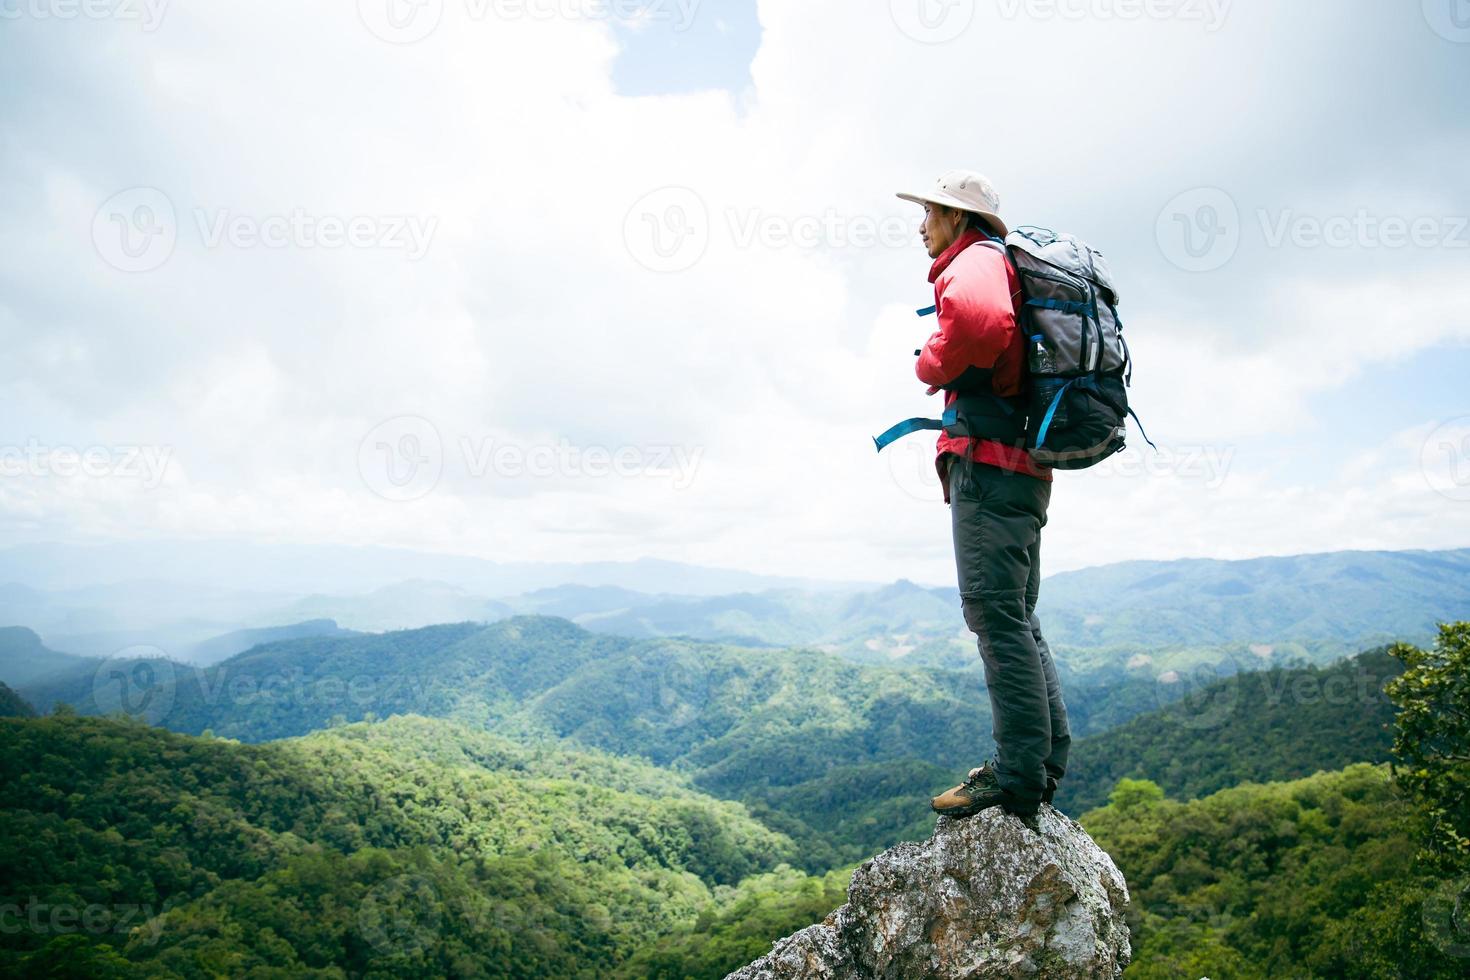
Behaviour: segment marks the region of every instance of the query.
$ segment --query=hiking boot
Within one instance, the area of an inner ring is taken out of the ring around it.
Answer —
[[[968,816],[990,807],[1000,805],[1003,801],[1004,796],[989,763],[971,770],[965,782],[941,795],[931,799],[931,808],[937,813],[951,817],[961,817]]]
[[[1049,775],[1047,777],[1046,787],[1041,796],[1041,802],[1048,805],[1052,803],[1055,792],[1058,787],[1058,782],[1056,778]],[[974,779],[980,771],[980,767],[971,770],[969,774],[969,778]]]

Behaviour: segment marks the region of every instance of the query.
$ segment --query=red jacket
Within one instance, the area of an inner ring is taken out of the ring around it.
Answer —
[[[954,381],[970,366],[993,370],[992,385],[996,394],[1007,397],[1022,392],[1026,356],[1025,343],[1016,321],[1016,305],[1020,300],[1020,286],[1011,263],[995,248],[978,244],[983,236],[969,229],[934,261],[928,280],[934,284],[939,328],[924,346],[916,365],[916,374],[926,385],[942,387]],[[937,444],[936,469],[948,504],[945,453],[967,455],[974,460],[1051,482],[1051,468],[1036,464],[1025,450],[990,439],[955,438],[941,432]],[[954,392],[946,392],[946,408],[958,395]]]

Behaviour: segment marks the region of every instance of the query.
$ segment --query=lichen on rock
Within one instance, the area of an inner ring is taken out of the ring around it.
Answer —
[[[776,942],[769,954],[731,974],[725,980],[953,980],[995,977],[1116,978],[1131,959],[1131,950],[1124,915],[1129,899],[1125,880],[1109,856],[1074,821],[1047,805],[1039,814],[1040,835],[996,807],[962,819],[939,817],[928,841],[902,843],[863,863],[853,875],[846,903],[818,923]]]

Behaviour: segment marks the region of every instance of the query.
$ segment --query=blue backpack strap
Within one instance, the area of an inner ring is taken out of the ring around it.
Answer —
[[[1045,439],[1056,411],[1065,392],[1078,380],[1074,379],[1065,383],[1057,392],[1053,398],[1042,420],[1036,440],[1036,448],[1041,448],[1044,444]]]
[[[955,424],[958,418],[957,405],[952,405],[945,409],[942,419],[931,419],[918,417],[905,420],[893,426],[874,439],[877,451],[881,452],[886,446],[899,439],[918,431],[931,430],[941,430]]]
[[[897,440],[914,432],[926,430],[936,430],[944,428],[941,420],[922,418],[910,418],[893,426],[880,435],[874,438],[876,448],[879,453],[888,445]]]
[[[1078,314],[1091,315],[1092,307],[1089,303],[1032,297],[1025,300],[1025,305],[1052,310],[1074,315]]]
[[[1144,439],[1157,453],[1157,446],[1148,438],[1140,419],[1131,407],[1128,410],[1128,414],[1132,416],[1136,424],[1137,424]]]

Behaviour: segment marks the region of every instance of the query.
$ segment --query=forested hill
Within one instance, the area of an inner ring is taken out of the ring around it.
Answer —
[[[161,661],[115,661],[59,684],[28,691],[42,711],[62,701],[87,714],[124,710],[175,730],[259,741],[300,735],[336,724],[409,713],[454,719],[515,738],[569,738],[604,751],[637,756],[690,775],[698,789],[723,798],[749,801],[767,822],[800,840],[803,867],[833,867],[933,829],[927,800],[984,757],[990,730],[989,710],[974,674],[858,665],[814,650],[748,650],[676,640],[633,640],[588,632],[563,619],[527,617],[491,624],[456,624],[375,636],[315,638],[269,644],[203,671]]]
[[[0,680],[14,688],[22,687],[51,675],[59,675],[84,668],[95,661],[46,648],[39,635],[32,630],[21,626],[0,626]]]
[[[18,694],[4,683],[0,681],[0,717],[32,717],[35,713],[33,708]]]
[[[1160,670],[1218,656],[1223,649],[1255,666],[1283,665],[1299,658],[1321,664],[1391,640],[1430,641],[1436,622],[1463,618],[1470,610],[1470,549],[1434,551],[1349,551],[1236,560],[1189,559],[1121,562],[1046,576],[1041,587],[1039,611],[1048,639],[1061,656],[1064,671],[1082,673],[1101,668],[1120,668],[1138,653],[1151,655]],[[964,631],[955,588],[927,588],[904,580],[860,593],[776,590],[709,597],[647,595],[632,591],[568,586],[501,600],[519,611],[566,616],[595,631],[640,637],[682,635],[727,642],[787,646],[810,643],[865,663],[896,660],[950,667],[978,667],[973,638]]]
[[[1125,976],[1142,980],[1214,977],[1426,978],[1460,980],[1465,976],[1464,927],[1451,920],[1456,896],[1443,877],[1417,863],[1416,853],[1423,831],[1423,816],[1394,792],[1386,767],[1360,764],[1290,782],[1243,784],[1188,803],[1165,799],[1157,786],[1146,781],[1121,784],[1108,807],[1082,815],[1081,823],[1114,859],[1130,885],[1134,961]]]
[[[684,636],[710,642],[772,647],[811,646],[856,661],[979,670],[973,637],[965,630],[955,587],[928,588],[903,579],[883,586],[788,587],[743,591],[733,578],[718,595],[698,587],[690,575],[660,581],[685,593],[649,591],[649,579],[634,573],[618,584],[574,584],[578,577],[569,566],[562,584],[517,595],[481,591],[482,579],[454,574],[454,563],[437,565],[440,576],[401,561],[384,572],[396,575],[363,594],[346,571],[323,591],[294,596],[286,584],[298,570],[283,553],[274,562],[254,561],[246,579],[272,569],[278,578],[267,597],[237,582],[99,580],[83,590],[0,584],[0,623],[23,624],[30,629],[0,629],[0,680],[18,687],[76,660],[62,653],[104,657],[137,645],[156,646],[176,660],[206,665],[281,635],[342,632],[327,617],[347,628],[378,632],[466,621],[489,622],[517,615],[562,616],[599,633],[642,638]],[[1039,614],[1065,674],[1122,671],[1142,653],[1161,671],[1230,656],[1261,667],[1327,662],[1391,640],[1429,642],[1436,622],[1470,616],[1470,549],[1435,551],[1353,551],[1229,561],[1197,559],[1123,562],[1048,575],[1041,589]],[[42,581],[91,581],[100,566],[81,561],[81,553],[28,552]],[[207,579],[224,573],[195,569]]]
[[[409,713],[455,719],[512,737],[571,738],[602,751],[639,756],[690,775],[696,788],[722,798],[743,801],[764,821],[801,843],[803,868],[815,869],[860,860],[898,841],[926,837],[933,822],[926,802],[990,752],[989,708],[976,675],[951,671],[856,665],[818,651],[741,649],[679,640],[637,640],[590,633],[563,619],[524,617],[493,624],[455,624],[382,635],[304,638],[265,645],[203,671],[160,661],[119,661],[77,674],[68,682],[26,691],[42,711],[60,700],[87,714],[126,711],[179,731],[258,741],[299,735],[335,724]],[[1166,754],[1132,744],[1073,752],[1076,767],[1058,802],[1075,810],[1101,801],[1120,775],[1144,775],[1181,790],[1160,767]],[[1240,764],[1226,747],[1251,744],[1253,709],[1269,701],[1248,693],[1237,702],[1239,732],[1207,760],[1210,780],[1230,774],[1279,779],[1368,757],[1339,749],[1329,728],[1297,752],[1286,769]],[[1176,692],[1148,677],[1103,688],[1070,687],[1067,694],[1075,732],[1081,737],[1089,718],[1127,710],[1124,719],[1167,702]],[[1165,717],[1148,738],[1200,732]],[[1177,754],[1190,759],[1220,740],[1208,732],[1201,745],[1181,745]],[[1197,792],[1230,784],[1228,780],[1196,785]]]
[[[1044,580],[1039,601],[1042,620],[1052,642],[1068,647],[1100,649],[1118,646],[1144,646],[1301,643],[1345,653],[1392,641],[1429,642],[1437,622],[1463,619],[1470,610],[1470,549],[1433,551],[1352,551],[1236,560],[1186,559],[1167,561],[1132,561],[1053,575]]]
[[[1158,784],[1171,798],[1186,799],[1205,795],[1241,782],[1288,780],[1358,762],[1380,762],[1388,760],[1395,712],[1383,689],[1385,682],[1401,673],[1404,665],[1381,648],[1326,666],[1238,674],[1215,680],[1162,709],[1140,715],[1110,730],[1075,741],[1071,751],[1072,767],[1057,794],[1057,805],[1072,814],[1102,805],[1120,778],[1146,778]]]
[[[175,734],[124,720],[57,716],[0,720],[0,897],[26,925],[0,935],[0,976],[30,975],[44,963],[52,976],[306,975],[340,968],[350,975],[430,976],[609,977],[633,953],[712,909],[716,890],[795,858],[793,842],[755,822],[737,805],[713,800],[693,790],[684,779],[643,763],[554,746],[530,748],[439,721],[411,718],[321,732],[300,740],[258,746]]]

